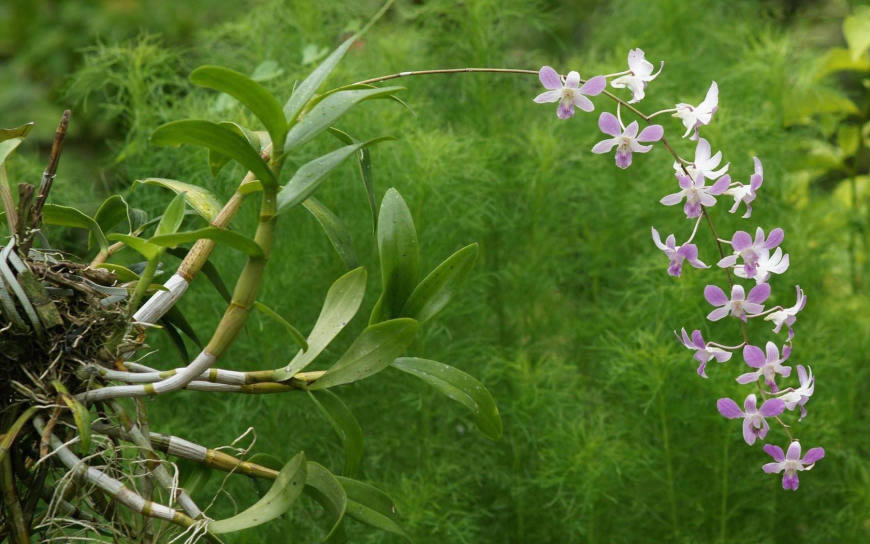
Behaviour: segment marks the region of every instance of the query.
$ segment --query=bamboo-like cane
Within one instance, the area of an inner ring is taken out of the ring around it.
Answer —
[[[116,501],[120,503],[132,511],[147,516],[165,520],[186,528],[193,526],[196,522],[186,514],[165,505],[146,500],[121,482],[86,464],[64,445],[56,435],[50,434],[51,445],[62,463],[72,472],[105,492]],[[44,420],[38,416],[33,421],[35,427],[40,434],[44,426]]]

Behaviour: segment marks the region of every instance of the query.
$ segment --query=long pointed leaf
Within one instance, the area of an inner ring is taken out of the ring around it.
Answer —
[[[478,244],[474,243],[459,250],[445,260],[420,282],[411,294],[401,312],[402,316],[411,317],[423,322],[431,318],[445,307],[457,289],[472,270],[478,254]]]
[[[275,380],[280,381],[287,380],[310,364],[332,341],[350,321],[358,310],[365,293],[367,274],[364,268],[360,267],[345,274],[336,280],[328,291],[322,308],[314,327],[308,337],[308,350],[299,352],[282,371],[276,371]]]
[[[293,92],[283,108],[284,115],[286,120],[292,123],[305,105],[311,98],[335,67],[350,47],[359,36],[355,35],[345,41],[328,56]]]
[[[327,541],[340,531],[341,522],[345,514],[347,506],[347,495],[342,485],[333,474],[320,464],[308,461],[306,471],[306,479],[305,483],[306,489],[314,498],[320,502],[329,513],[332,519],[332,524],[328,533],[323,540]]]
[[[379,372],[391,364],[407,347],[415,338],[418,328],[418,321],[406,318],[400,318],[372,325],[366,328],[336,363],[327,370],[326,374],[311,384],[310,390],[318,390],[358,381]]]
[[[0,128],[0,142],[15,138],[20,138],[22,139],[26,137],[35,125],[33,121],[11,129]],[[0,162],[2,162],[1,158]]]
[[[151,142],[156,145],[171,145],[188,144],[202,146],[231,157],[240,163],[249,170],[266,186],[277,187],[277,181],[273,173],[255,150],[248,143],[245,139],[230,129],[209,121],[197,120],[181,120],[165,124],[157,128],[151,136]]]
[[[131,231],[130,224],[129,207],[123,196],[116,194],[107,198],[101,203],[94,216],[94,219],[100,227],[104,233],[114,228],[126,220],[128,225],[127,233]],[[89,247],[96,243],[96,238],[92,232],[89,236]]]
[[[435,361],[411,357],[403,357],[395,360],[392,364],[395,368],[418,377],[451,399],[463,404],[474,414],[478,428],[488,437],[494,440],[500,439],[502,432],[502,423],[495,400],[486,388],[476,379],[468,374],[448,365]]]
[[[380,490],[369,484],[349,478],[337,476],[337,480],[341,483],[347,495],[347,514],[357,520],[373,527],[410,539],[399,524],[396,514],[395,505],[390,497]]]
[[[51,204],[45,204],[43,208],[43,220],[46,224],[89,229],[94,236],[101,249],[108,249],[108,242],[106,236],[95,220],[75,208]]]
[[[233,532],[263,524],[282,515],[290,509],[303,490],[307,473],[307,465],[304,453],[300,452],[284,466],[269,491],[255,504],[237,515],[227,519],[208,522],[208,530],[213,533],[218,534]]]
[[[376,232],[378,210],[375,196],[372,170],[371,153],[367,148],[363,147],[357,152],[359,170],[366,192],[370,208],[372,220],[372,233]],[[348,145],[356,143],[360,141],[343,131],[334,127],[329,127],[329,132]]]
[[[363,434],[359,422],[350,410],[339,397],[329,390],[315,392],[309,391],[310,397],[327,419],[339,437],[343,445],[345,458],[344,473],[351,476],[357,476],[362,459],[363,447]]]
[[[176,194],[164,212],[162,217],[155,230],[155,237],[174,234],[178,231],[184,218],[185,212],[185,199],[183,194]]]
[[[382,201],[379,215],[377,237],[381,269],[382,293],[379,306],[375,309],[380,311],[380,316],[373,312],[371,323],[399,316],[403,307],[417,284],[419,273],[419,247],[413,219],[407,205],[397,190],[390,188],[386,193]]]
[[[254,241],[236,232],[214,227],[207,227],[195,230],[155,236],[149,239],[148,242],[154,245],[164,247],[174,247],[180,244],[196,241],[200,239],[210,239],[237,250],[241,251],[250,256],[255,257],[261,257],[263,254],[262,248]]]
[[[306,339],[294,326],[287,321],[279,314],[263,303],[259,301],[255,301],[254,306],[258,310],[284,327],[287,331],[294,343],[295,343],[303,350],[308,350],[308,345]]]
[[[390,137],[382,137],[351,145],[345,146],[313,160],[300,167],[294,175],[279,192],[277,197],[278,213],[283,213],[308,198],[319,186],[327,174],[333,170],[351,155],[363,147],[381,141],[393,138]]]
[[[190,79],[194,84],[214,89],[231,95],[248,108],[263,124],[269,133],[272,141],[282,142],[287,130],[287,123],[280,103],[260,84],[243,74],[230,69],[218,66],[202,66],[191,72]]]
[[[290,129],[285,140],[283,149],[286,152],[311,140],[325,130],[352,107],[362,101],[369,99],[382,97],[404,89],[404,87],[392,86],[374,89],[342,91],[329,95],[313,108],[296,124]]]
[[[108,240],[119,241],[141,254],[148,260],[154,259],[160,255],[161,247],[151,243],[141,238],[117,233],[113,233],[108,236]]]
[[[351,235],[344,223],[329,208],[313,197],[310,197],[303,201],[303,205],[318,222],[326,234],[331,244],[348,269],[354,268],[358,266],[358,261],[355,249]]]

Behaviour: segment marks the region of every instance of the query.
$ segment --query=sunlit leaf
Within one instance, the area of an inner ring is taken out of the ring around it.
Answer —
[[[24,139],[29,133],[35,125],[33,121],[11,129],[0,128],[0,142],[2,142],[11,139]],[[0,156],[0,164],[4,159]]]
[[[159,256],[161,251],[161,247],[151,243],[141,238],[117,233],[113,233],[108,236],[108,240],[119,241],[142,255],[149,260],[153,259]]]
[[[379,372],[388,366],[400,355],[415,338],[418,328],[418,321],[406,318],[399,318],[371,325],[365,329],[336,363],[326,371],[325,375],[315,381],[309,386],[311,390],[318,390],[358,381]]]
[[[155,230],[154,236],[159,237],[176,233],[180,227],[185,215],[185,199],[183,194],[177,194],[170,202],[163,214]]]
[[[232,130],[212,122],[200,120],[181,120],[165,124],[157,128],[151,136],[151,142],[156,145],[172,145],[187,144],[196,145],[208,148],[233,158],[253,173],[266,186],[277,187],[277,181],[274,174],[247,141]]]
[[[290,509],[303,490],[307,474],[307,465],[304,453],[300,452],[284,466],[268,492],[256,503],[244,511],[229,519],[208,522],[208,530],[213,533],[220,534],[238,531],[263,524],[280,516]]]
[[[322,132],[352,107],[362,101],[385,96],[403,89],[403,87],[394,86],[374,89],[340,91],[327,97],[306,113],[304,117],[290,129],[284,142],[284,151],[286,152],[311,140]]]
[[[436,361],[411,357],[402,357],[395,360],[392,364],[395,368],[413,375],[427,383],[451,399],[463,404],[474,414],[477,426],[487,437],[496,440],[502,436],[502,423],[497,406],[491,394],[478,380],[468,374],[448,365]]]
[[[400,315],[416,319],[421,322],[428,320],[445,307],[458,288],[472,270],[478,254],[478,245],[474,243],[461,249],[449,257],[437,267],[419,283],[410,296]]]
[[[339,437],[343,446],[345,459],[344,474],[354,476],[358,475],[363,453],[363,434],[359,422],[350,410],[338,396],[328,390],[314,392],[309,390],[309,395],[327,419]]]
[[[820,79],[831,73],[842,71],[855,71],[866,72],[870,71],[870,57],[865,53],[853,59],[851,54],[848,50],[841,48],[830,48],[819,60],[816,67],[815,78]]]
[[[210,223],[216,218],[222,207],[221,203],[213,193],[199,186],[172,179],[160,178],[145,178],[147,179],[138,180],[133,184],[143,184],[160,186],[171,190],[178,194],[183,194],[186,201],[200,216]]]
[[[317,320],[308,338],[308,351],[299,351],[283,371],[277,372],[275,379],[279,381],[289,379],[308,365],[323,351],[350,321],[357,312],[364,297],[367,277],[366,269],[360,267],[344,274],[333,283],[329,289]]]
[[[287,123],[280,103],[262,85],[245,75],[230,69],[218,66],[202,66],[191,72],[190,79],[194,84],[214,89],[231,95],[248,108],[263,124],[269,133],[272,140],[279,142],[283,140],[287,130]]]
[[[856,113],[858,109],[854,102],[844,95],[834,90],[821,87],[815,87],[811,89],[790,89],[783,100],[783,122],[785,126],[791,126],[797,124],[806,124],[811,122],[814,115],[825,113],[838,114],[849,114]]]
[[[843,23],[843,32],[853,60],[857,60],[870,46],[870,7],[866,6],[862,6],[856,8],[853,14],[846,18]]]

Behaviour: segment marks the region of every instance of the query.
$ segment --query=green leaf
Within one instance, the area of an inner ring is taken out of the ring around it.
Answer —
[[[119,281],[124,282],[138,281],[140,276],[132,270],[124,266],[111,263],[101,263],[95,267],[98,268],[102,268],[110,271],[114,273]]]
[[[94,219],[104,233],[114,228],[125,220],[130,228],[129,208],[127,203],[121,195],[116,194],[107,198],[102,202],[94,216]],[[92,232],[89,236],[89,247],[96,243],[96,238]],[[128,228],[127,232],[133,229]]]
[[[843,71],[858,71],[865,72],[870,71],[870,56],[863,54],[854,60],[849,51],[842,48],[830,48],[817,62],[815,75],[816,81],[832,73]]]
[[[478,428],[489,438],[496,440],[502,436],[502,423],[497,406],[491,394],[478,380],[468,374],[448,365],[436,361],[411,357],[402,357],[395,360],[392,364],[395,368],[418,377],[451,399],[463,404],[474,414]]]
[[[231,157],[250,170],[265,186],[277,187],[277,181],[274,174],[247,141],[232,130],[218,124],[201,120],[181,120],[165,124],[155,130],[151,137],[151,142],[156,145],[169,145],[190,144],[205,147]]]
[[[395,506],[391,498],[382,491],[369,484],[349,478],[337,476],[337,479],[345,490],[347,497],[347,514],[357,520],[378,529],[382,530],[410,539],[399,524]]]
[[[347,495],[341,484],[332,473],[320,464],[313,462],[307,462],[306,473],[305,490],[321,503],[328,512],[333,521],[330,529],[323,541],[327,541],[338,532],[347,507]]]
[[[783,122],[786,127],[798,124],[810,124],[814,115],[826,113],[835,114],[850,114],[857,113],[858,109],[854,102],[840,92],[822,87],[813,87],[815,88],[801,90],[791,89],[783,99]]]
[[[410,211],[400,194],[395,189],[389,188],[382,201],[378,221],[377,238],[381,269],[382,293],[378,308],[380,315],[373,312],[371,322],[401,316],[401,311],[417,284],[419,273],[419,250],[416,232]]]
[[[850,156],[857,152],[860,144],[860,128],[856,125],[840,124],[838,128],[837,137],[837,144],[842,151],[845,157]]]
[[[350,410],[337,395],[328,390],[313,392],[308,392],[311,398],[327,419],[342,442],[345,457],[344,474],[354,476],[358,475],[363,453],[363,434],[359,422]]]
[[[174,234],[178,231],[184,218],[185,206],[185,199],[183,194],[177,194],[172,200],[164,212],[155,230],[154,236],[157,237]]]
[[[200,239],[210,239],[232,248],[243,252],[251,257],[262,257],[263,253],[262,248],[254,241],[236,232],[224,229],[220,229],[215,227],[207,227],[195,230],[155,236],[148,240],[151,244],[164,247],[174,247],[180,244],[196,241]]]
[[[326,234],[333,247],[348,269],[354,268],[358,266],[358,262],[352,236],[342,221],[327,207],[313,197],[310,197],[303,201],[303,205],[318,222]]]
[[[135,181],[134,184],[155,185],[163,187],[171,190],[178,194],[184,194],[184,198],[189,205],[202,217],[209,223],[214,221],[223,206],[214,194],[203,188],[195,185],[172,179],[160,178],[148,178]]]
[[[43,216],[43,220],[46,224],[53,225],[89,229],[94,236],[101,249],[106,250],[109,244],[105,235],[96,221],[79,210],[74,208],[52,204],[45,204],[42,211]]]
[[[23,138],[13,138],[0,141],[0,166],[2,166],[8,157],[20,144],[23,140]]]
[[[276,371],[275,381],[287,380],[310,364],[332,341],[350,321],[357,312],[364,297],[367,277],[366,269],[360,267],[344,274],[333,283],[328,291],[318,318],[308,338],[308,351],[300,351],[282,371]]]
[[[293,92],[283,108],[283,112],[286,120],[292,123],[305,105],[311,98],[317,90],[322,84],[357,38],[359,36],[355,35],[345,41],[326,58]]]
[[[463,248],[456,252],[438,266],[418,284],[410,296],[400,315],[416,319],[422,323],[432,317],[445,307],[455,292],[472,270],[478,254],[478,244],[474,243]]]
[[[358,381],[379,372],[391,364],[407,347],[415,338],[418,328],[418,321],[406,318],[399,318],[372,325],[366,328],[336,363],[324,375],[309,386],[310,390],[318,390]]]
[[[117,233],[113,233],[108,236],[108,240],[119,241],[142,255],[148,260],[154,259],[160,256],[162,248],[141,238]]]
[[[857,60],[870,46],[870,7],[864,6],[855,9],[854,13],[843,21],[843,32],[853,60]]]
[[[79,450],[83,456],[89,453],[91,441],[91,419],[89,410],[84,405],[71,395],[62,382],[58,380],[52,380],[52,384],[55,389],[60,395],[64,403],[69,407],[73,414],[74,421],[78,430],[80,441]]]
[[[303,490],[307,474],[307,465],[304,453],[300,452],[284,466],[268,492],[258,502],[239,514],[230,518],[218,521],[212,521],[207,524],[209,532],[220,534],[238,531],[263,524],[282,515],[290,509]]]
[[[372,169],[371,156],[370,151],[364,147],[357,152],[359,170],[366,192],[371,212],[372,224],[372,232],[376,232],[378,210],[375,196]],[[334,127],[329,127],[329,132],[345,143],[350,145],[361,141]]]
[[[283,213],[306,199],[318,188],[324,177],[338,166],[347,158],[364,146],[392,138],[382,137],[359,143],[342,147],[307,163],[298,169],[294,175],[278,193],[277,199],[278,213]]]
[[[182,332],[196,344],[202,350],[203,345],[195,331],[181,311],[177,306],[172,306],[164,315],[162,319],[164,321],[171,324],[173,327]]]
[[[231,95],[248,108],[263,124],[269,133],[272,141],[282,142],[287,132],[287,123],[280,103],[262,85],[245,75],[230,69],[218,66],[201,66],[193,71],[190,76],[190,81],[197,85],[214,89]]]
[[[180,333],[172,324],[161,318],[159,322],[162,328],[161,330],[165,333],[185,364],[190,364],[190,357],[183,338]]]
[[[284,153],[309,141],[318,135],[356,104],[364,100],[382,97],[403,89],[403,87],[392,86],[374,89],[360,90],[350,90],[337,92],[328,96],[314,107],[296,124],[290,129],[284,142]]]
[[[220,121],[219,125],[228,128],[243,137],[256,152],[261,156],[263,151],[270,141],[263,142],[259,136],[258,132],[252,131],[236,123],[227,121]],[[216,176],[223,167],[232,158],[214,150],[209,150],[208,158],[210,169],[212,176]],[[263,132],[263,139],[270,140],[268,133]]]
[[[29,133],[35,125],[33,121],[11,129],[0,128],[0,142],[2,142],[11,139],[24,139]],[[2,163],[4,159],[0,158],[0,163]]]
[[[279,314],[263,303],[259,301],[255,301],[254,306],[262,313],[271,318],[285,328],[293,341],[295,343],[304,351],[308,349],[308,344],[304,336],[291,324],[287,321]]]

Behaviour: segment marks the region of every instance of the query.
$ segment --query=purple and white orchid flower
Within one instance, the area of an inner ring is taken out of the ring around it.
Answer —
[[[707,319],[711,321],[717,321],[729,314],[740,319],[745,322],[748,315],[758,314],[763,311],[763,303],[770,295],[770,284],[759,284],[751,289],[748,298],[741,284],[732,286],[730,301],[726,296],[723,290],[717,286],[707,285],[704,291],[704,296],[710,304],[718,307],[707,315]]]
[[[735,380],[741,384],[756,382],[759,378],[763,377],[767,386],[775,393],[779,391],[775,381],[776,373],[786,378],[790,376],[792,368],[782,364],[789,358],[791,351],[791,345],[784,345],[781,359],[779,349],[773,342],[767,341],[765,353],[758,346],[748,345],[744,347],[743,356],[747,365],[758,370],[742,374]]]
[[[705,138],[700,138],[696,147],[694,161],[690,163],[682,164],[676,160],[673,164],[674,170],[678,175],[687,172],[690,177],[694,179],[699,173],[708,179],[713,180],[718,178],[726,173],[730,166],[730,162],[721,168],[717,169],[722,159],[722,152],[718,151],[711,156],[711,147],[709,142]]]
[[[672,116],[680,118],[686,128],[683,138],[693,133],[690,140],[698,140],[698,127],[710,124],[713,114],[717,111],[718,105],[718,87],[716,82],[714,81],[708,91],[704,100],[696,107],[689,104],[683,103],[676,104],[676,113]]]
[[[806,305],[807,299],[803,291],[800,286],[796,286],[796,303],[791,307],[774,311],[764,317],[765,321],[772,321],[774,324],[773,332],[778,334],[784,324],[788,327],[788,341],[791,341],[794,335],[792,326],[796,320],[796,316]]]
[[[708,268],[710,267],[698,259],[698,250],[696,244],[687,243],[680,246],[675,246],[675,236],[671,233],[663,244],[657,230],[651,226],[652,237],[656,246],[665,253],[669,260],[668,274],[677,277],[681,276],[682,264],[685,259],[695,268]]]
[[[763,447],[764,451],[773,457],[775,462],[764,464],[762,468],[765,473],[777,473],[785,471],[782,480],[783,489],[797,490],[799,485],[798,471],[811,470],[816,462],[824,457],[825,453],[822,447],[811,448],[801,460],[801,447],[799,441],[792,441],[785,455],[780,447],[768,444]]]
[[[632,152],[645,153],[652,149],[652,145],[642,145],[638,142],[657,142],[663,137],[663,129],[661,125],[651,125],[646,127],[638,134],[639,125],[635,120],[627,126],[623,127],[617,117],[608,112],[604,112],[600,115],[598,124],[601,131],[613,137],[599,142],[592,148],[592,152],[598,154],[606,153],[616,147],[615,164],[619,167],[624,169],[631,165],[632,159]]]
[[[695,351],[693,357],[700,362],[697,372],[701,377],[707,378],[705,371],[706,365],[711,359],[715,359],[719,363],[723,363],[729,361],[733,354],[729,351],[707,345],[704,340],[699,330],[694,330],[690,338],[684,327],[681,331],[682,337],[674,331],[677,338],[686,348]]]
[[[533,99],[537,103],[544,103],[559,102],[556,115],[561,119],[568,119],[574,115],[574,107],[576,106],[585,111],[590,112],[594,110],[593,103],[585,96],[594,96],[600,94],[606,86],[606,79],[602,76],[593,77],[580,88],[579,84],[582,79],[577,71],[571,71],[565,79],[564,84],[558,73],[551,66],[543,66],[539,72],[539,78],[544,87],[549,90],[542,93]]]
[[[738,258],[742,258],[744,262],[742,271],[745,278],[755,278],[757,273],[757,267],[761,251],[775,249],[784,239],[784,231],[780,228],[773,229],[765,240],[764,230],[758,226],[754,240],[746,231],[737,231],[733,234],[731,243],[734,253],[721,259],[716,265],[723,268],[735,266]],[[786,269],[788,265],[786,261]]]
[[[612,88],[627,88],[631,90],[633,97],[627,103],[634,103],[643,99],[645,95],[645,88],[647,84],[658,76],[663,68],[664,62],[662,61],[658,72],[653,74],[654,65],[645,59],[645,52],[638,48],[629,51],[628,56],[628,60],[629,74],[621,76],[611,81]]]
[[[753,157],[754,165],[754,172],[751,176],[749,185],[745,185],[738,182],[732,187],[731,187],[724,193],[734,197],[734,204],[728,213],[735,213],[741,202],[746,203],[746,211],[742,217],[747,218],[751,217],[752,209],[751,203],[756,199],[756,192],[761,186],[763,182],[763,169],[761,161],[757,157]]]
[[[740,410],[736,402],[729,398],[720,398],[717,402],[717,408],[721,415],[729,419],[743,417],[743,438],[750,447],[758,439],[765,439],[770,427],[764,418],[777,416],[785,410],[785,402],[776,398],[767,399],[758,410],[757,401],[755,394],[749,394],[744,400],[744,409]]]
[[[799,406],[801,414],[799,421],[805,418],[807,414],[805,405],[814,392],[814,379],[811,369],[802,365],[796,365],[797,372],[800,385],[798,388],[789,388],[785,390],[777,398],[783,400],[787,409],[792,411]]]
[[[772,274],[783,274],[788,268],[790,263],[788,254],[783,255],[781,248],[777,248],[772,255],[768,249],[763,249],[759,251],[757,256],[754,277],[757,284],[767,282]],[[738,265],[734,267],[734,272],[736,276],[747,279],[752,278],[748,274],[744,265]]]
[[[661,204],[668,206],[674,205],[685,199],[684,210],[687,218],[695,218],[700,216],[703,206],[712,206],[716,204],[716,200],[713,195],[722,194],[727,188],[730,182],[730,176],[724,176],[718,180],[711,186],[706,186],[704,176],[699,172],[693,181],[687,176],[678,174],[677,178],[681,191],[667,195],[660,200]]]

